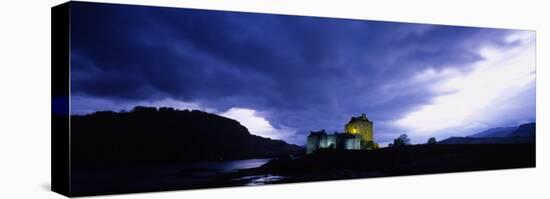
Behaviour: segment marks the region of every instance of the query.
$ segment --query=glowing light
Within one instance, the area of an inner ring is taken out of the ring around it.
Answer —
[[[413,133],[430,134],[443,129],[462,127],[479,120],[488,114],[493,114],[507,107],[509,103],[515,101],[515,95],[530,87],[527,86],[535,81],[535,56],[534,33],[530,32],[522,32],[514,36],[507,37],[506,41],[521,43],[516,47],[508,48],[484,47],[479,52],[485,59],[472,65],[473,71],[467,74],[462,74],[448,70],[443,70],[439,73],[432,69],[420,72],[412,81],[426,81],[431,78],[439,80],[431,89],[435,93],[441,94],[434,98],[430,104],[422,105],[395,122],[396,125],[410,129]]]

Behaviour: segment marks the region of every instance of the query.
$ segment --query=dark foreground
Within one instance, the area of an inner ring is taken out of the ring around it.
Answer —
[[[535,144],[472,144],[470,145],[418,145],[399,148],[387,148],[371,151],[321,151],[299,160],[278,160],[272,161],[257,169],[263,172],[291,177],[279,182],[303,182],[323,180],[349,179],[371,177],[395,176],[440,173],[487,170],[500,169],[535,167]]]
[[[535,144],[470,144],[468,145],[417,145],[398,148],[386,148],[370,151],[345,151],[323,150],[308,156],[299,158],[280,158],[272,160],[259,167],[224,171],[205,168],[164,169],[146,173],[136,170],[135,175],[129,174],[116,177],[110,176],[110,183],[102,183],[100,179],[95,181],[84,177],[78,184],[74,181],[74,195],[91,195],[138,192],[190,189],[236,186],[318,181],[393,176],[425,174],[502,169],[535,167]],[[97,179],[111,174],[98,171],[93,174]]]

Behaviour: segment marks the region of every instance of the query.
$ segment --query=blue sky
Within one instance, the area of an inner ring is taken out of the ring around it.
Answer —
[[[350,117],[365,113],[374,123],[375,140],[384,145],[403,133],[408,133],[414,143],[426,142],[429,137],[443,138],[467,135],[493,127],[518,125],[522,123],[535,121],[535,32],[529,31],[354,20],[247,13],[73,2],[71,13],[71,64],[72,114],[83,114],[101,110],[127,110],[137,105],[170,106],[182,109],[199,109],[236,119],[254,134],[285,140],[292,143],[304,144],[309,131],[316,130],[341,131]]]

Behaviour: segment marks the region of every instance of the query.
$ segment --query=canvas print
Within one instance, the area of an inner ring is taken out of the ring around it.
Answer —
[[[302,16],[81,2],[70,2],[52,9],[52,189],[71,196],[276,184],[499,169],[535,167],[536,107],[535,31],[522,30]]]

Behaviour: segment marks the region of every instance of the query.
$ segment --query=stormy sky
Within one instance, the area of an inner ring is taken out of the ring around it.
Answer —
[[[169,106],[181,109],[197,109],[236,119],[254,134],[284,140],[291,143],[304,144],[310,130],[342,131],[349,118],[364,113],[374,122],[374,140],[384,146],[400,134],[407,133],[414,143],[422,143],[432,136],[440,140],[452,136],[465,136],[491,127],[512,126],[535,121],[535,32],[527,31],[356,20],[184,9],[130,6],[73,2],[71,13],[71,114],[84,114],[100,110],[129,110],[136,105],[157,106]]]

